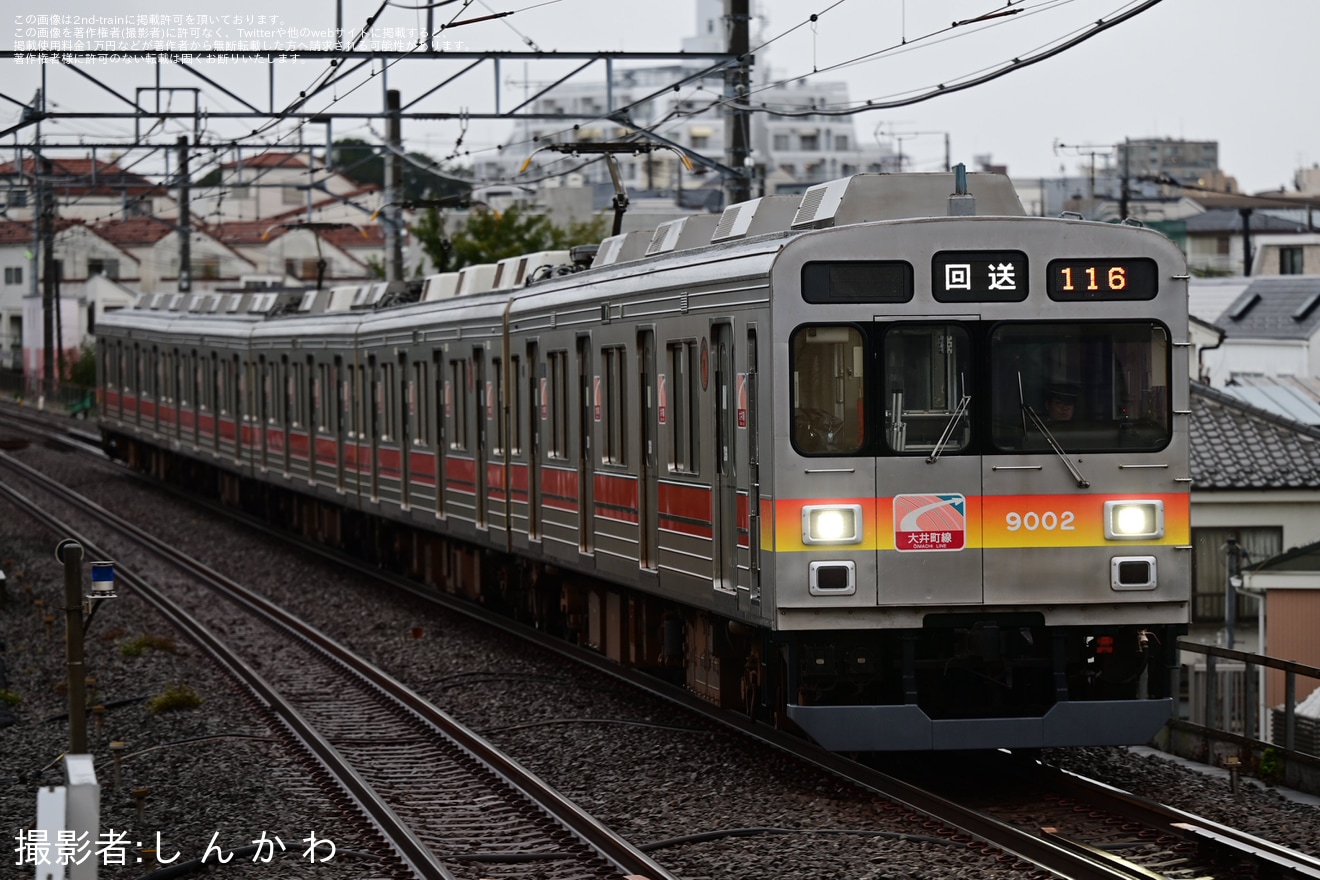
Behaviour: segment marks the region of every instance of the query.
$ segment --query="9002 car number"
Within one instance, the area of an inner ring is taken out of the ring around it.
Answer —
[[[1047,511],[1040,513],[1031,511],[1024,514],[1016,512],[1008,512],[1005,518],[1008,531],[1016,531],[1020,530],[1033,531],[1041,530],[1048,531],[1068,531],[1075,530],[1074,522],[1075,514],[1071,511],[1064,511],[1057,513],[1053,511]]]

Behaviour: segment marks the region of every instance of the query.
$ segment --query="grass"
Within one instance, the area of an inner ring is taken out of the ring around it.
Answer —
[[[132,657],[140,656],[148,650],[159,651],[175,654],[179,651],[172,637],[166,636],[141,635],[124,642],[120,647],[120,651],[123,656]]]
[[[175,711],[182,711],[197,708],[202,704],[203,700],[192,688],[185,685],[169,686],[164,692],[149,700],[147,709],[153,714]]]
[[[0,702],[9,706],[17,706],[22,702],[22,698],[14,691],[6,689],[0,689]]]

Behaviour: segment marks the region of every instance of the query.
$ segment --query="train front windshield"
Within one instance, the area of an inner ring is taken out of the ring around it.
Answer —
[[[796,329],[792,341],[793,446],[803,455],[947,455],[962,452],[1048,452],[1051,438],[1065,451],[1162,449],[1170,440],[1169,345],[1166,329],[1152,322],[1021,322],[986,325],[956,322],[901,322],[870,325],[809,325]]]

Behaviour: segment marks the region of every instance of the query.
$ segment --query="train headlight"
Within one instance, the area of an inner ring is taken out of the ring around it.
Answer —
[[[803,543],[808,544],[842,544],[859,543],[862,538],[862,515],[860,505],[821,505],[819,506],[805,506],[802,511],[802,525]]]
[[[1131,501],[1107,501],[1104,506],[1105,524],[1105,538],[1119,540],[1156,539],[1164,536],[1164,521],[1163,502],[1155,500],[1135,500]]]

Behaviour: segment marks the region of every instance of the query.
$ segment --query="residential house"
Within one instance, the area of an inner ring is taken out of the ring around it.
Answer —
[[[1208,275],[1243,275],[1249,267],[1243,253],[1248,239],[1244,235],[1244,216],[1240,210],[1229,208],[1214,208],[1185,218],[1180,221],[1186,241],[1185,250],[1190,270],[1195,274]],[[1246,228],[1251,235],[1269,235],[1277,248],[1283,236],[1305,237],[1310,232],[1305,224],[1259,212],[1248,214]]]
[[[1320,639],[1316,639],[1316,622],[1320,620],[1320,543],[1312,543],[1251,565],[1242,572],[1243,588],[1263,598],[1265,609],[1261,619],[1263,647],[1261,653],[1320,668]],[[1284,671],[1271,669],[1265,673],[1264,705],[1267,709],[1282,705],[1286,697],[1286,680]],[[1295,686],[1295,699],[1301,703],[1316,687],[1316,680],[1297,675]],[[1282,742],[1282,731],[1275,733],[1275,742]]]
[[[1253,252],[1251,274],[1256,277],[1268,275],[1320,275],[1320,233],[1310,233],[1275,235],[1265,234],[1253,237]]]
[[[1193,381],[1191,389],[1191,535],[1193,547],[1193,635],[1212,642],[1214,632],[1223,626],[1228,574],[1230,537],[1248,554],[1246,563],[1272,558],[1285,549],[1320,541],[1320,430],[1255,407],[1223,391]],[[1237,617],[1244,638],[1253,633],[1259,605],[1255,599],[1240,597]]]
[[[152,217],[141,217],[128,220],[106,222],[93,227],[99,235],[134,256],[140,264],[138,286],[142,292],[151,293],[177,290],[179,282],[180,248],[178,229],[173,221]],[[257,271],[255,263],[215,238],[200,224],[193,227],[190,240],[191,285],[194,292],[236,283],[240,276]]]
[[[1237,275],[1220,277],[1192,277],[1189,282],[1189,314],[1195,318],[1213,324],[1241,294],[1252,281],[1249,276]]]
[[[133,300],[118,292],[119,287],[90,284],[94,280],[105,278],[135,283],[139,276],[139,259],[80,220],[61,218],[55,223],[54,252],[58,295],[61,305],[57,323],[64,339],[63,348],[75,351],[105,309],[124,305]],[[33,223],[0,219],[0,259],[4,282],[0,287],[0,368],[18,369],[23,365],[23,349],[35,350],[38,357],[44,348],[44,323],[42,315],[42,287],[33,258],[35,250]]]
[[[93,224],[112,219],[178,212],[170,191],[138,173],[122,168],[113,162],[104,162],[92,156],[84,158],[51,158],[49,172],[43,170],[41,160],[30,158],[0,164],[0,204],[9,220],[32,221],[37,209],[37,188],[39,181],[56,199],[56,214],[62,218],[77,218]]]
[[[1288,375],[1303,377],[1320,377],[1320,276],[1284,275],[1256,277],[1215,321],[1226,337],[1222,345],[1212,351],[1204,352],[1203,362],[1209,373],[1212,385],[1222,386],[1239,374]]]
[[[308,221],[366,223],[383,204],[383,194],[379,186],[360,185],[309,152],[267,151],[226,163],[193,188],[190,203],[191,211],[211,225],[244,220],[266,220],[272,223],[293,219]]]
[[[374,224],[359,226],[351,224],[328,228],[294,222],[273,224],[266,221],[232,221],[206,228],[217,239],[251,261],[258,272],[283,276],[291,283],[316,283],[318,279],[318,263],[325,260],[324,274],[319,275],[323,283],[364,280],[373,277],[372,263],[383,265],[384,236],[382,227]]]

